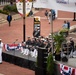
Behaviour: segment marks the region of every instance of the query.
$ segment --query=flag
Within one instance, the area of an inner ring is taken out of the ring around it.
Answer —
[[[21,48],[21,44],[4,44],[4,48],[6,51],[13,50],[20,50]]]
[[[62,64],[60,64],[60,71],[61,75],[72,75],[73,71],[73,68],[67,66]]]
[[[16,6],[18,11],[21,16],[23,16],[23,0],[16,0]],[[32,9],[32,1],[26,0],[24,1],[26,1],[25,4],[25,12],[26,14],[24,15],[28,16],[28,15]]]
[[[76,68],[75,70],[75,75],[76,75]]]

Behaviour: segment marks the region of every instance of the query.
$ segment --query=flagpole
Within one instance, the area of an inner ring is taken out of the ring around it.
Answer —
[[[25,28],[26,28],[25,24],[25,20],[26,10],[25,11],[26,5],[25,0],[23,0],[23,40],[25,43],[26,39],[26,33]]]

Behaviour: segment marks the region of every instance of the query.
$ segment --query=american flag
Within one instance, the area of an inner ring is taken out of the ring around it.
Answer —
[[[67,65],[60,64],[60,71],[61,75],[72,75],[73,72],[73,68],[71,67],[65,66]]]
[[[21,48],[21,44],[4,44],[4,48],[6,51],[13,50],[20,50]]]

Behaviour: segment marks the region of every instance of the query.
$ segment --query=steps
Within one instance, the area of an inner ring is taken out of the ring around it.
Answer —
[[[2,24],[6,22],[7,22],[7,20],[0,18],[0,24]]]
[[[1,74],[0,72],[0,75],[4,75],[5,74]]]

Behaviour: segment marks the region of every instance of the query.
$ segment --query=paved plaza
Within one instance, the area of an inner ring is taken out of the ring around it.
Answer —
[[[7,20],[5,23],[1,24],[0,25],[0,37],[4,43],[12,43],[17,39],[18,39],[18,43],[21,43],[23,40],[23,21],[22,17],[18,14],[16,15],[14,15],[13,18],[14,18],[12,22],[11,23],[11,27],[9,27]],[[76,21],[72,21],[73,17],[73,13],[66,12],[65,14],[65,12],[61,12],[61,15],[58,15],[58,19],[54,20],[53,23],[53,32],[56,32],[62,29],[62,27],[64,20],[66,20],[70,19],[69,22],[70,20],[71,26],[76,24]],[[41,18],[41,35],[45,37],[47,37],[51,32],[51,26],[48,21],[44,15],[45,10],[39,10],[39,12],[38,12],[33,16],[40,16]],[[27,17],[26,19],[25,28],[26,26],[25,31],[26,35],[25,33],[26,38],[26,40],[29,35],[32,39],[33,35],[33,29],[34,25],[33,21],[34,23],[33,17]]]
[[[4,44],[13,44],[11,43],[15,42],[16,38],[17,39],[19,40],[15,43],[21,43],[23,40],[23,21],[22,17],[18,14],[13,16],[13,22],[12,20],[10,28],[7,21],[3,23],[0,24],[0,37],[2,40]],[[0,75],[35,75],[34,71],[33,71],[23,68],[17,66],[6,62],[3,62],[3,64],[0,64],[0,72],[1,74]],[[64,22],[64,20],[69,20],[71,24],[71,26],[76,24],[76,21],[72,21],[73,19],[73,15],[75,15],[71,12],[65,12],[59,11],[58,18],[57,19],[53,21],[53,32],[57,32],[62,29],[62,26]],[[41,10],[37,10],[39,11],[35,13],[34,16],[40,16],[41,18],[40,22],[41,20],[41,35],[45,37],[47,37],[51,32],[51,24],[49,24],[49,23],[45,16],[44,15],[45,10],[39,9]],[[25,23],[26,29],[26,35],[25,33],[26,37],[26,41],[27,39],[27,38],[29,35],[32,39],[33,35],[32,36],[33,32],[33,24],[34,26],[33,22],[33,20],[34,22],[33,17],[27,17],[26,20],[26,25]],[[2,19],[2,15],[0,15],[1,19]],[[4,19],[6,20],[6,17],[3,18]]]

